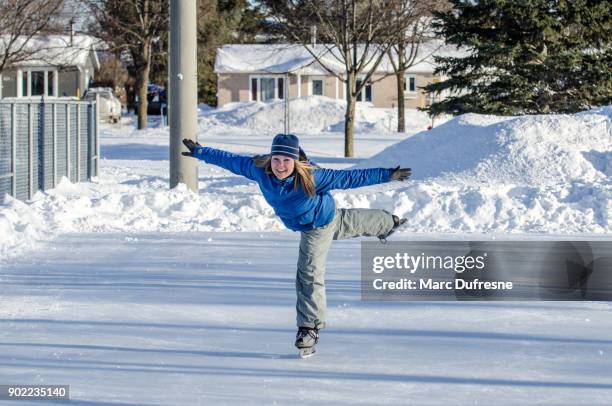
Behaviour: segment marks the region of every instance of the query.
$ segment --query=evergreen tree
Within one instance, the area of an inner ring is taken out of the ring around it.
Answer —
[[[450,0],[454,7],[449,11],[436,13],[438,20],[434,27],[447,43],[463,47],[467,52],[466,56],[443,57],[436,58],[438,65],[436,72],[449,76],[447,80],[429,85],[424,89],[435,94],[446,92],[448,97],[431,105],[428,111],[433,114],[444,113],[459,114],[469,112],[506,115],[580,111],[595,105],[610,104],[612,100],[612,26],[611,3],[607,1],[585,0],[479,0]]]
[[[198,99],[210,105],[216,105],[217,77],[214,71],[214,65],[217,49],[225,44],[234,43],[251,43],[257,41],[257,35],[262,32],[263,22],[264,17],[257,7],[251,6],[249,0],[198,0]]]

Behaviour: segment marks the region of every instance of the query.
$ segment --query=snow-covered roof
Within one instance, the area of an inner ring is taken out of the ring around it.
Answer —
[[[16,66],[85,66],[88,58],[91,58],[95,68],[99,68],[100,64],[94,48],[96,39],[92,37],[84,35],[73,35],[72,45],[69,35],[49,35],[47,36],[35,36],[28,41],[26,36],[18,37],[11,46],[12,50],[18,48],[27,40],[27,42],[24,49],[30,52],[34,52],[26,60],[17,62],[12,65]],[[8,46],[11,39],[10,35],[0,35],[0,52]]]
[[[224,46],[218,49],[215,64],[215,73],[291,73],[311,75],[316,74],[326,74],[327,70],[316,62],[311,53],[301,44],[233,44]],[[431,41],[420,46],[416,62],[407,72],[433,73],[435,66],[433,56],[465,55],[466,52],[451,45],[446,45],[439,41]],[[337,73],[344,73],[344,65],[338,56],[338,49],[330,45],[320,44],[308,48],[322,60],[324,65]],[[386,55],[378,67],[376,72],[387,73],[393,73],[391,61]],[[364,47],[360,46],[358,52],[364,52]],[[369,53],[373,52],[371,47]]]
[[[288,44],[243,44],[239,45],[226,45],[218,49],[215,64],[215,72],[220,73],[281,73],[310,71],[311,74],[318,73],[323,73],[322,67],[317,66],[313,66],[315,61],[312,56],[302,45]],[[331,60],[324,56],[326,50],[321,47],[317,47],[314,52],[331,65],[334,66]]]

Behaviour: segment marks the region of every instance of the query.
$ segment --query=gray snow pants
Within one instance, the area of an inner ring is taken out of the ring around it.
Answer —
[[[326,315],[325,270],[327,256],[332,240],[337,240],[363,236],[377,236],[389,232],[394,224],[392,215],[387,211],[375,209],[336,209],[335,217],[330,224],[301,233],[296,282],[297,302],[296,306],[298,327],[315,327],[319,329],[325,327]]]

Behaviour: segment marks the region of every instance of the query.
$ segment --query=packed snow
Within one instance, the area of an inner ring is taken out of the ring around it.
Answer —
[[[64,178],[55,189],[38,193],[26,203],[5,196],[0,213],[0,384],[70,385],[71,405],[271,404],[491,404],[604,405],[611,399],[612,305],[604,302],[461,302],[364,302],[360,300],[360,239],[335,242],[329,254],[326,275],[328,321],[314,358],[298,361],[293,344],[295,332],[295,267],[299,235],[285,230],[252,182],[210,165],[199,165],[199,193],[192,193],[183,186],[169,191],[168,130],[154,117],[148,130],[136,132],[134,117],[127,117],[121,126],[106,125],[101,132],[101,174],[90,182],[74,184]],[[411,180],[333,193],[340,207],[381,207],[409,218],[407,226],[392,238],[399,240],[558,239],[610,239],[611,107],[604,107],[573,115],[502,117],[469,115],[437,119],[429,132],[430,119],[421,112],[407,111],[407,134],[395,134],[395,111],[359,106],[354,158],[343,158],[343,104],[324,98],[306,98],[291,102],[291,125],[311,159],[327,168],[411,166],[414,174]],[[206,145],[248,155],[266,153],[273,135],[283,130],[284,103],[241,103],[214,109],[200,105],[198,140]]]

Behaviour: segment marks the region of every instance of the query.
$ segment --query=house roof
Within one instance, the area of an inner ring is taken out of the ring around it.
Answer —
[[[310,75],[327,74],[327,70],[317,63],[310,52],[302,44],[244,44],[236,45],[232,44],[218,48],[215,63],[215,73],[290,73]],[[446,45],[439,41],[431,41],[420,46],[416,62],[407,72],[420,73],[433,73],[435,66],[432,56],[443,56],[464,55],[466,52],[451,45]],[[337,56],[339,51],[333,45],[321,45],[309,46],[310,50],[322,60],[325,65],[337,73],[344,73],[344,65]],[[376,72],[387,73],[393,73],[391,61],[385,56],[378,67]],[[360,46],[358,52],[364,52],[364,47]]]
[[[95,68],[99,68],[100,64],[94,46],[96,40],[92,37],[84,35],[74,35],[71,45],[70,36],[64,35],[50,35],[46,36],[37,36],[32,38],[26,43],[24,48],[33,52],[26,60],[14,63],[12,66],[84,66],[87,62],[87,58],[91,58]],[[9,35],[0,35],[0,51],[6,48],[11,38]],[[14,48],[18,47],[26,41],[27,37],[21,36],[16,39],[12,46]]]

